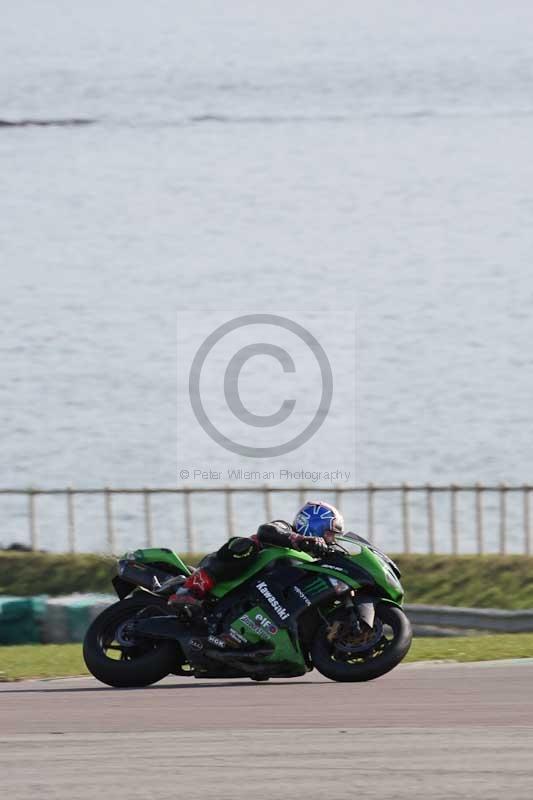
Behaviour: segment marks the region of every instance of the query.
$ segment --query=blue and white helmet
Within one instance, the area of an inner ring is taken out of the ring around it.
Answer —
[[[344,519],[340,512],[331,504],[321,501],[307,501],[299,510],[296,515],[293,523],[293,527],[297,533],[307,536],[323,537],[329,531],[336,533],[341,533],[344,529]]]

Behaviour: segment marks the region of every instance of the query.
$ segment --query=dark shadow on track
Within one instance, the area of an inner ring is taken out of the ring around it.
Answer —
[[[105,686],[85,687],[48,688],[8,689],[0,689],[0,693],[20,694],[33,693],[41,694],[46,693],[72,693],[95,692],[129,692],[178,689],[188,690],[193,689],[211,689],[232,687],[247,688],[284,686],[289,685],[305,685],[309,686],[324,685],[331,682],[322,680],[312,681],[278,681],[274,683],[265,681],[259,682],[252,681],[218,682],[216,680],[207,682],[193,682],[192,678],[190,684],[169,684],[144,687],[132,687],[118,688]]]
[[[61,127],[78,126],[95,124],[98,120],[86,118],[45,119],[33,118],[25,118],[16,120],[0,119],[0,128],[14,128],[37,127]]]

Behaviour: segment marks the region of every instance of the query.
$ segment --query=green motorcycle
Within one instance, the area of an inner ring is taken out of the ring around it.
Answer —
[[[325,557],[317,559],[301,551],[271,546],[261,551],[250,567],[235,580],[217,583],[199,613],[177,615],[166,601],[192,571],[175,552],[167,549],[142,549],[126,555],[118,561],[118,574],[112,581],[120,600],[96,617],[86,634],[83,650],[86,667],[98,680],[115,687],[147,686],[170,674],[206,679],[249,678],[257,681],[300,676],[315,668],[323,675],[335,681],[366,681],[382,676],[400,663],[408,651],[412,640],[411,626],[401,607],[404,594],[398,568],[390,558],[358,534],[346,533],[338,536]]]

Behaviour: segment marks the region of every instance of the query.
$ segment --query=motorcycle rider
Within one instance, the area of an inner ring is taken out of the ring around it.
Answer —
[[[296,549],[321,558],[327,553],[329,544],[333,543],[335,534],[344,531],[344,520],[339,511],[331,504],[321,501],[307,501],[297,512],[292,525],[282,520],[277,520],[260,525],[256,534],[250,537],[233,537],[217,551],[204,558],[198,568],[169,599],[169,603],[176,611],[200,609],[209,592],[218,581],[232,580],[249,567],[261,549],[266,546],[275,546]]]

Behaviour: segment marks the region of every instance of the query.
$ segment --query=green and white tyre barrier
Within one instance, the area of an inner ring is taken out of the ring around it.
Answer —
[[[68,596],[58,597],[39,596],[31,597],[0,596],[0,645],[36,643],[72,643],[81,642],[89,625],[102,611],[117,600],[116,596],[104,594],[73,594]],[[443,636],[464,635],[470,632],[514,633],[533,632],[533,609],[510,611],[495,609],[462,608],[447,606],[408,605],[404,606],[416,636]]]
[[[42,627],[46,612],[47,596],[31,597],[0,596],[0,644],[16,644],[37,643],[42,641]]]
[[[48,598],[42,626],[42,643],[70,643],[83,641],[87,629],[95,617],[111,604],[117,600],[116,596],[108,595],[73,595],[64,597]]]
[[[93,595],[73,595],[53,598],[48,596],[22,597],[0,596],[0,645],[38,643],[64,643],[81,642],[89,625],[96,616],[118,598],[112,595]]]

